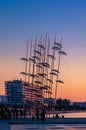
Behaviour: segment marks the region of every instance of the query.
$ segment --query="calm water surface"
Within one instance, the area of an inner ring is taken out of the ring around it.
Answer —
[[[9,126],[11,127],[11,130],[86,130],[86,124],[80,125],[79,124],[77,125],[78,124],[70,125],[72,124],[68,125],[70,124],[66,125],[68,124],[64,125],[55,125],[51,124],[47,125],[49,124],[37,125],[31,125],[27,124],[29,125],[25,124],[23,125],[13,125]]]
[[[63,117],[70,118],[86,118],[86,112],[76,112],[78,111],[74,112],[64,113],[60,113],[59,115],[61,118],[63,114],[65,116]],[[47,117],[51,117],[51,118],[56,116],[54,115],[56,114],[49,114],[45,116]]]
[[[86,124],[62,124],[64,125],[60,124],[44,124],[42,125],[38,124],[40,125],[32,124],[24,124],[20,125],[12,125],[10,126],[11,130],[86,130]],[[75,113],[71,112],[73,113],[67,113],[59,114],[59,116],[65,115],[64,116],[64,117],[71,118],[81,118],[79,117],[84,118],[86,118],[86,112],[73,112]],[[56,116],[52,114],[47,116],[51,117]]]
[[[77,112],[73,112],[67,113],[59,114],[60,116],[64,115],[64,117],[71,118],[86,118],[86,112],[79,112],[75,111]]]

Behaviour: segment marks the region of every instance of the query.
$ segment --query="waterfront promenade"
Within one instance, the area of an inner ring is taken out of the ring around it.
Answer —
[[[19,118],[15,119],[17,118],[13,118],[9,120],[0,120],[0,126],[6,124],[6,125],[9,124],[86,124],[86,118],[47,118],[43,121],[44,120],[35,120],[37,119],[33,120],[29,118]]]
[[[12,119],[8,122],[11,124],[86,124],[86,118],[49,118],[51,119],[47,118],[44,120],[46,121],[38,120],[34,120],[26,118],[19,118],[21,119],[17,118],[19,119]]]
[[[10,130],[10,127],[9,120],[0,120],[0,130]]]

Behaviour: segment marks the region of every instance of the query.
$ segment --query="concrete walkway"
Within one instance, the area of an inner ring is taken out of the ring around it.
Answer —
[[[48,119],[50,118],[45,119],[45,121],[39,120],[34,120],[27,118],[20,118],[16,119],[12,119],[8,122],[11,124],[86,124],[86,118],[52,118]]]
[[[10,130],[10,127],[8,119],[7,121],[5,120],[0,120],[0,130]]]

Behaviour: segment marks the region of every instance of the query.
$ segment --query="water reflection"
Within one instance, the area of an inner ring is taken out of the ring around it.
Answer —
[[[86,130],[86,124],[81,125],[77,124],[79,125],[76,124],[72,125],[71,124],[69,125],[70,124],[62,125],[55,125],[51,124],[47,125],[49,124],[39,125],[31,125],[25,124],[23,125],[12,125],[10,126],[11,130],[82,130],[80,129]]]
[[[79,112],[75,111],[77,112],[72,113],[74,112],[67,113],[63,113],[64,117],[71,118],[86,118],[86,112]],[[59,115],[62,116],[62,114]]]
[[[86,118],[86,112],[80,112],[76,111],[74,112],[62,113],[59,114],[59,115],[61,118],[63,114],[65,116],[63,117],[70,118]],[[46,117],[50,118],[55,117],[56,114],[47,114]]]

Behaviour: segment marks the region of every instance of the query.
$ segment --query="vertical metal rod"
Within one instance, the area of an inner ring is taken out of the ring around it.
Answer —
[[[28,79],[28,83],[30,83],[30,75],[31,65],[31,61],[29,59],[29,68],[28,73],[29,71]],[[30,57],[31,59],[32,51],[32,40],[31,38],[30,50]]]
[[[56,103],[57,96],[57,92],[58,82],[57,82],[59,77],[59,73],[57,76],[56,82],[55,95],[55,101]],[[60,64],[61,54],[59,52],[58,63],[58,72],[60,69]],[[63,41],[62,37],[60,43],[61,45],[62,47],[62,39]],[[60,50],[61,52],[61,48],[62,48],[61,46]]]
[[[59,73],[57,76],[56,82],[55,95],[55,101],[56,103],[57,93],[57,89],[58,85],[57,87],[58,83],[59,82],[57,82],[59,77]],[[61,55],[59,52],[58,64],[58,72],[60,68],[60,63]]]
[[[35,62],[33,62],[33,66],[32,73],[33,74],[32,79],[32,87],[35,87],[34,83],[34,79],[35,67]],[[34,49],[35,51],[36,48],[36,40],[35,38]],[[34,92],[31,94],[34,95]],[[34,51],[34,55],[35,57],[35,53]],[[35,61],[35,58],[34,59]],[[33,97],[34,99],[34,96]]]
[[[27,72],[27,68],[28,56],[28,41],[27,39],[27,44],[26,55],[25,68],[25,80],[26,82]]]
[[[48,56],[50,48],[50,41],[48,37],[48,41],[47,52],[47,60],[46,60],[49,65],[49,57]],[[49,69],[48,67],[46,71],[47,73],[47,80],[49,76],[48,74],[49,70]],[[50,86],[48,82],[50,81],[47,81],[48,86],[51,87]],[[49,94],[47,94],[48,99],[49,98]],[[49,87],[49,92],[50,90],[50,89]]]

